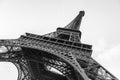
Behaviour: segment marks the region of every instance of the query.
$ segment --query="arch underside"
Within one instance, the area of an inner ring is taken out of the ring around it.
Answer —
[[[81,80],[84,79],[79,75],[79,78],[78,77],[78,72],[76,72],[72,66],[67,62],[61,58],[47,52],[41,50],[37,50],[35,49],[16,46],[15,47],[13,46],[5,46],[7,45],[3,46],[6,47],[7,51],[0,54],[0,61],[4,61],[11,62],[17,67],[18,71],[18,80],[78,80],[81,77]],[[55,72],[50,70],[50,68],[53,68],[59,71],[61,73],[57,73]]]
[[[83,70],[86,72],[84,73],[83,73],[80,65],[82,64],[76,64],[79,62],[75,62],[75,60],[68,51],[63,51],[66,49],[61,48],[60,49],[58,45],[54,45],[51,43],[52,44],[45,42],[39,42],[39,44],[37,43],[26,40],[27,41],[11,40],[0,40],[0,49],[3,47],[3,52],[0,51],[0,61],[4,61],[11,62],[17,67],[18,71],[18,80],[90,80],[88,79],[94,80],[98,79],[99,80],[119,80],[111,74],[99,64],[95,61],[91,59],[90,58],[90,62],[87,68]],[[53,68],[57,70],[63,74],[56,73],[50,70],[50,68]],[[96,63],[98,65],[95,65]],[[87,78],[88,76],[89,78],[89,79]],[[94,67],[95,66],[95,69]]]

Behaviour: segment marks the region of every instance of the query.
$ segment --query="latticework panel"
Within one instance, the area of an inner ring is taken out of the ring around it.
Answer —
[[[52,68],[54,68],[61,72],[63,76],[66,76],[69,80],[69,78],[73,80],[75,80],[73,79],[77,80],[76,77],[74,70],[74,68],[60,58],[59,58],[56,56],[49,54],[45,52],[31,49],[26,49],[29,55],[28,57],[27,55],[27,59],[31,61],[35,61],[33,62],[44,64],[46,67],[49,66]],[[25,52],[25,49],[24,50]]]
[[[44,72],[45,71],[46,71],[53,76],[53,75],[54,74],[49,72],[49,69],[46,68],[49,67],[54,68],[57,70],[62,73],[62,75],[61,77],[65,78],[65,77],[70,80],[90,80],[88,79],[95,80],[117,80],[117,78],[112,75],[102,67],[100,65],[90,57],[91,53],[89,46],[81,44],[80,43],[80,47],[75,47],[71,45],[67,45],[61,44],[63,43],[53,42],[49,41],[50,38],[45,37],[41,38],[41,36],[33,36],[35,35],[30,36],[26,35],[28,36],[22,36],[18,39],[14,40],[1,40],[0,42],[0,46],[6,48],[6,51],[4,48],[4,52],[0,55],[0,60],[3,61],[7,61],[12,62],[20,69],[19,72],[18,80],[39,80],[39,78],[40,78],[38,74],[40,74],[44,73],[44,74],[44,75],[49,76],[46,80],[52,79],[55,80],[58,78],[52,77],[52,78]],[[96,64],[98,64],[99,66],[99,67],[95,65]],[[48,40],[44,40],[44,38],[48,39]],[[85,63],[85,66],[83,66],[83,63]],[[81,61],[83,61],[83,62],[81,65]],[[40,64],[44,66],[44,67],[40,66],[41,65]],[[55,74],[54,75],[58,76],[59,75]],[[40,71],[39,68],[41,67]],[[75,46],[77,45],[75,44],[74,44]],[[37,71],[38,70],[39,70],[39,72]],[[69,43],[71,44],[71,42]],[[88,50],[87,48],[88,46]],[[45,78],[44,76],[43,78]]]
[[[79,77],[85,79],[83,78],[87,78],[87,77],[84,73],[80,66],[78,65],[76,61],[73,57],[72,54],[70,54],[67,50],[67,52],[63,50],[61,51],[58,47],[54,45],[54,47],[48,45],[52,45],[44,42],[45,43],[40,43],[42,44],[41,46],[39,42],[39,45],[37,44],[33,41],[34,42],[30,41],[29,41],[25,39],[26,40],[2,40],[0,44],[2,46],[8,46],[19,47],[17,46],[22,47],[31,48],[45,51],[51,53],[53,53],[51,54],[61,58],[62,60],[63,58],[63,61],[67,62],[70,66],[69,66],[66,68],[65,69],[66,65],[62,70],[63,65],[61,66],[54,63],[54,67],[52,61],[54,60],[48,61],[49,62],[45,64],[49,64],[48,65],[55,68],[62,72],[64,75],[69,77],[69,78],[72,76],[68,76],[73,73],[74,73],[74,71],[78,73],[79,73],[80,76],[76,79],[75,80],[79,79]],[[73,67],[69,69],[69,67],[72,66]],[[71,69],[73,72],[70,73]],[[51,63],[51,64],[48,63],[52,62]],[[61,69],[58,68],[62,67],[61,68]],[[23,63],[22,65],[24,66]],[[74,78],[72,79],[74,80]],[[25,78],[24,80],[26,80]],[[55,63],[55,60],[54,61]]]

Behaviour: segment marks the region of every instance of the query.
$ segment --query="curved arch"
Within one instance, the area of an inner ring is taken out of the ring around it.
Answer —
[[[18,75],[17,80],[21,80],[22,79],[21,75],[22,77],[22,72],[19,65],[17,63],[13,63],[16,67],[18,71]]]
[[[65,75],[63,76],[67,76],[65,77],[69,78],[69,80],[71,80],[71,77],[72,79],[73,80],[78,80],[78,76],[77,78],[78,73],[77,75],[76,73],[73,66],[72,66],[67,62],[63,59],[62,58],[52,54],[49,52],[35,49],[29,48],[22,48],[23,52],[25,52],[28,61],[33,61],[33,62],[45,64],[47,66],[48,66],[52,67],[56,69],[62,73]],[[71,76],[75,76],[73,77]],[[35,54],[37,55],[34,55]]]
[[[59,58],[63,61],[70,65],[71,65],[71,66],[74,70],[74,72],[78,74],[75,75],[80,75],[82,79],[88,79],[88,78],[84,72],[81,68],[77,61],[74,59],[71,53],[70,54],[68,50],[67,52],[63,50],[64,51],[60,51],[63,49],[56,48],[54,48],[59,46],[57,45],[52,45],[52,47],[50,43],[42,43],[38,44],[39,43],[35,44],[37,43],[32,43],[28,41],[15,40],[11,40],[9,41],[3,41],[1,45],[12,46],[20,47],[25,48],[35,49],[41,51],[39,50],[44,51]],[[79,80],[79,77],[77,77],[78,79]],[[45,45],[47,44],[47,46]]]

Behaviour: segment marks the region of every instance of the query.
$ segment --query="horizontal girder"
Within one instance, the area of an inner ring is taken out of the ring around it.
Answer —
[[[81,78],[83,78],[83,80],[89,80],[89,78],[92,79],[98,79],[103,80],[101,79],[108,80],[119,80],[116,78],[107,71],[102,67],[98,68],[97,66],[96,70],[98,71],[94,72],[95,68],[92,72],[93,65],[96,65],[93,63],[97,63],[93,60],[89,58],[91,57],[84,54],[85,53],[87,52],[79,50],[78,51],[77,47],[73,48],[73,47],[66,46],[62,44],[57,43],[53,43],[49,41],[45,40],[40,40],[42,39],[26,36],[22,36],[21,38],[12,40],[1,40],[0,42],[0,46],[5,47],[6,47],[7,50],[8,51],[1,54],[0,55],[0,60],[3,61],[9,61],[14,63],[19,62],[19,67],[19,68],[23,69],[19,72],[21,72],[23,76],[23,80],[28,80],[28,78],[31,79],[35,77],[31,76],[33,74],[28,74],[32,72],[32,71],[27,70],[29,61],[30,61],[34,62],[38,64],[41,63],[36,57],[33,57],[34,55],[30,56],[27,59],[28,55],[25,57],[24,49],[27,49],[26,53],[30,51],[29,50],[33,49],[32,51],[34,52],[31,53],[35,53],[43,51],[47,53],[47,56],[43,55],[46,57],[42,57],[44,61],[44,64],[48,66],[52,67],[58,70],[63,73],[64,76],[66,76],[71,79],[79,80]],[[53,59],[47,58],[45,58],[49,55],[54,55]],[[72,78],[69,77],[73,77],[70,75],[73,75],[76,74],[77,78],[78,79]],[[62,64],[62,65],[59,64],[64,62],[67,63],[67,67]],[[84,65],[88,66],[86,67],[82,67],[83,63],[88,63]],[[78,60],[82,61],[86,61],[81,64],[81,61],[80,64]],[[72,66],[73,68],[68,67],[68,65]],[[35,52],[33,51],[37,50],[39,51]],[[24,64],[24,60],[25,62],[27,64]],[[37,55],[35,55],[35,56],[39,56]],[[60,61],[61,59],[62,61],[62,62]],[[22,63],[20,63],[21,60]],[[91,62],[92,66],[90,64]],[[74,74],[70,74],[73,73],[75,73]],[[59,58],[54,58],[57,57]],[[17,79],[20,80],[22,79]],[[29,52],[28,54],[30,54]],[[43,56],[42,54],[41,56]]]
[[[42,43],[44,42],[39,42],[39,43],[33,40],[32,41],[29,39],[19,39],[21,40],[18,39],[16,40],[12,40],[0,41],[0,45],[2,46],[3,45],[15,46],[24,47],[36,49],[45,51],[57,56],[60,57],[67,62],[72,66],[73,66],[76,71],[81,75],[82,75],[83,78],[87,80],[88,80],[88,78],[84,72],[84,71],[80,66],[74,57],[71,53],[71,52],[67,50],[62,50],[64,49],[57,47],[60,45],[56,46],[58,45],[53,45],[49,43],[46,42]]]
[[[12,47],[17,47],[17,45],[8,45],[8,43],[5,42],[4,46],[12,46]],[[26,47],[26,46],[21,46],[19,45],[19,47]],[[8,59],[10,59],[10,57],[7,58],[8,61],[10,61]],[[21,69],[24,69],[24,68],[20,67]],[[49,64],[50,62],[45,64]],[[57,66],[55,68],[58,69]],[[24,74],[28,74],[24,72]],[[49,66],[53,67],[52,65]],[[27,72],[29,73],[28,71],[26,71]],[[1,46],[3,46],[3,44]],[[27,60],[29,62],[29,60]],[[26,80],[26,79],[23,79]],[[4,54],[6,54],[4,53]],[[21,62],[23,62],[21,61]],[[65,72],[65,71],[63,73]],[[11,43],[10,44],[11,44]],[[31,49],[31,48],[30,49]],[[9,51],[8,51],[9,52]],[[14,51],[13,51],[14,52]],[[10,52],[11,53],[11,52]],[[5,57],[4,57],[5,58]],[[18,58],[17,58],[18,59]],[[23,71],[23,70],[22,71]],[[24,70],[25,71],[25,70]],[[68,71],[69,71],[69,70]]]

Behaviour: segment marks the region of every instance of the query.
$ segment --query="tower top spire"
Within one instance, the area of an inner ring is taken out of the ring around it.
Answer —
[[[72,19],[74,20],[72,21],[67,25],[66,24],[65,28],[75,30],[79,30],[82,19],[82,17],[85,15],[85,11],[80,11],[76,18]]]

